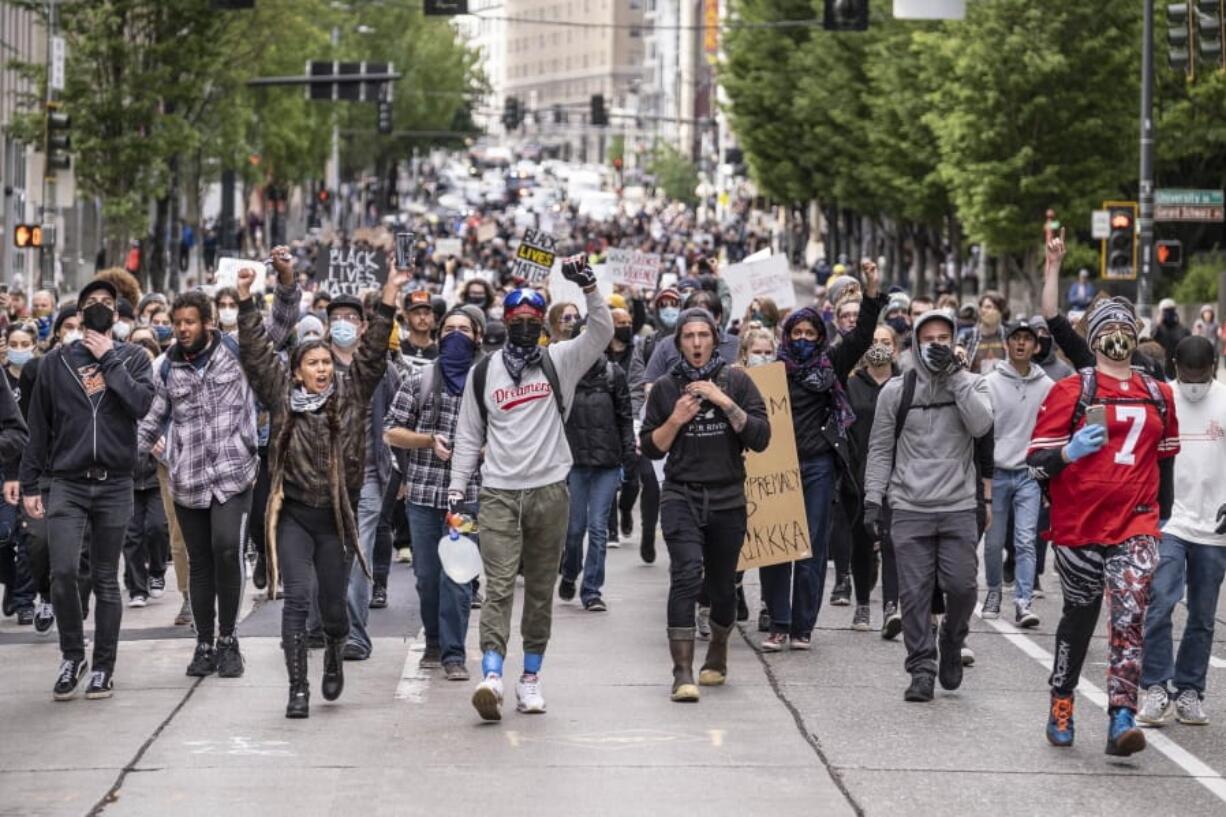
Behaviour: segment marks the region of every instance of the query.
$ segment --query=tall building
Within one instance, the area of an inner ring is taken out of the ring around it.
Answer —
[[[482,67],[491,89],[491,93],[481,100],[474,110],[474,121],[491,133],[501,132],[501,115],[505,99],[507,28],[507,3],[502,0],[469,0],[469,15],[463,15],[453,18],[456,27],[465,37],[469,45],[481,54]]]
[[[667,143],[693,160],[700,161],[713,149],[713,118],[720,114],[715,106],[716,82],[715,62],[719,54],[721,21],[728,3],[718,0],[647,0],[644,12],[646,33],[641,103],[648,144]]]
[[[504,0],[508,19],[506,35],[506,96],[515,96],[529,115],[522,136],[573,160],[603,163],[612,138],[634,129],[638,103],[638,90],[643,64],[643,0]],[[610,121],[607,127],[595,127],[589,122],[591,98],[600,94]]]

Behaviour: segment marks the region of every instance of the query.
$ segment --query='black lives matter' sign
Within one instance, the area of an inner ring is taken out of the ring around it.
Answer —
[[[326,245],[321,247],[317,256],[314,271],[319,288],[333,295],[345,294],[357,296],[366,290],[381,289],[387,279],[389,270],[387,254],[382,250],[360,243]]]

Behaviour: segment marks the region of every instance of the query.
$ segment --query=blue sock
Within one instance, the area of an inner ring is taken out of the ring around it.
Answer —
[[[524,657],[523,668],[525,674],[536,674],[540,672],[543,661],[543,653],[525,653]]]
[[[494,674],[501,677],[503,673],[503,665],[504,657],[500,654],[493,650],[487,650],[483,655],[482,664],[483,675]]]

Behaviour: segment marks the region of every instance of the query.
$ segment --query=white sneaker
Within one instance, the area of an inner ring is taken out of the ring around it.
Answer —
[[[1194,689],[1186,689],[1181,691],[1175,701],[1176,716],[1179,722],[1186,725],[1205,725],[1209,724],[1209,719],[1204,712],[1199,694]]]
[[[490,672],[477,687],[472,696],[472,704],[484,721],[501,721],[501,707],[503,700],[503,686],[501,677]]]
[[[412,560],[412,552],[410,548],[399,548],[396,553],[396,557],[395,561],[398,563],[411,564]]]
[[[531,714],[541,714],[546,712],[546,704],[541,692],[539,676],[532,676],[530,680],[526,677],[521,677],[516,686],[517,702],[517,710],[522,713]]]
[[[1175,707],[1167,690],[1164,685],[1155,684],[1150,686],[1146,691],[1145,698],[1136,716],[1136,721],[1142,725],[1159,727],[1168,724],[1174,719]]]
[[[128,608],[142,608],[147,606],[148,602],[147,597],[143,595],[136,595],[131,598],[128,603]]]
[[[960,648],[960,656],[962,665],[965,667],[973,666],[975,662],[975,654],[971,648],[964,646]]]

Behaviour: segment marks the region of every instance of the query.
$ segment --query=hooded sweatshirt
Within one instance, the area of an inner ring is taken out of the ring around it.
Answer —
[[[914,359],[917,380],[914,396],[895,449],[896,418],[906,377],[893,378],[883,387],[878,400],[870,437],[865,479],[865,504],[881,505],[887,490],[893,509],[929,513],[974,510],[977,504],[974,440],[992,430],[992,406],[984,378],[961,369],[950,375],[933,375],[916,344]],[[935,319],[950,323],[949,315],[934,310],[921,317],[914,326],[917,340],[922,327]]]
[[[1054,383],[1041,366],[1033,363],[1024,377],[1009,361],[999,361],[992,372],[985,377],[993,408],[994,428],[994,462],[997,469],[1015,470],[1026,468],[1026,457],[1039,409]]]

